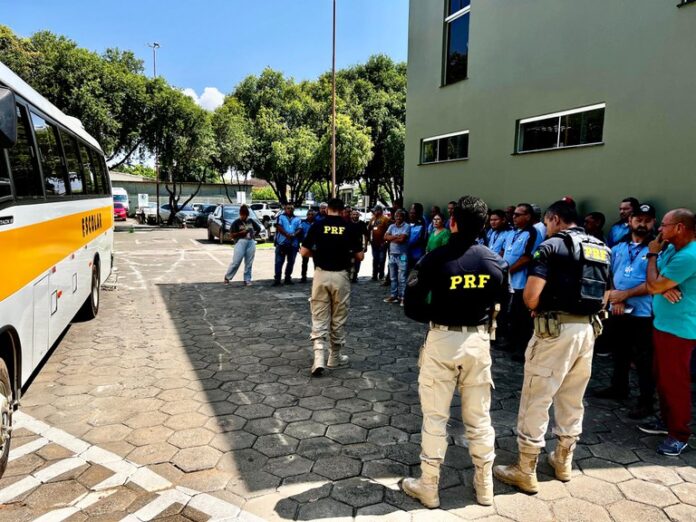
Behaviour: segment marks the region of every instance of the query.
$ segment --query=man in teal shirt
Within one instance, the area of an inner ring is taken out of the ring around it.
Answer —
[[[690,364],[693,349],[696,345],[696,220],[693,212],[687,209],[676,209],[667,213],[662,220],[658,237],[649,244],[647,282],[647,289],[653,295],[654,327],[653,333],[655,377],[659,396],[662,422],[638,427],[646,433],[667,435],[666,439],[657,447],[657,452],[662,455],[677,456],[686,448],[691,432],[689,426],[691,419],[691,387]]]

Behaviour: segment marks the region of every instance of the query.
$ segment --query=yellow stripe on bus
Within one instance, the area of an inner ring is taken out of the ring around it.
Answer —
[[[77,251],[111,228],[113,223],[113,211],[111,206],[106,206],[18,228],[0,232],[0,301],[10,296],[50,269],[61,261]],[[37,212],[41,208],[37,205]]]

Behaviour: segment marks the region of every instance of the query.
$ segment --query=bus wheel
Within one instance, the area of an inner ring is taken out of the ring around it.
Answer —
[[[7,465],[9,456],[11,439],[12,421],[12,391],[7,367],[5,361],[0,358],[0,477],[2,477]]]
[[[98,314],[100,299],[100,271],[98,262],[94,262],[92,266],[91,287],[89,295],[77,314],[79,319],[84,321],[94,319]]]

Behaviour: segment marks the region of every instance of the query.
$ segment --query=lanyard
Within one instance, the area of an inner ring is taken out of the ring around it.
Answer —
[[[628,246],[629,264],[632,265],[637,257],[639,256],[643,248],[643,244],[634,245],[629,243]]]

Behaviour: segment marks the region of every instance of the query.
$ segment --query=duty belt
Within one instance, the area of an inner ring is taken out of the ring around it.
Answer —
[[[430,321],[430,328],[439,330],[448,331],[465,332],[474,333],[478,332],[480,327],[485,327],[485,325],[473,326],[453,326],[441,325]]]
[[[571,323],[590,324],[592,321],[592,316],[588,315],[580,315],[570,314],[563,312],[550,312],[556,315],[555,316],[559,323]]]

